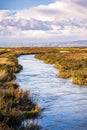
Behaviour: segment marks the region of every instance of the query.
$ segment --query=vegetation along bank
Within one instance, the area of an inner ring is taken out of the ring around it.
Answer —
[[[18,126],[20,126],[22,120],[26,118],[31,118],[35,116],[39,113],[40,109],[40,107],[36,104],[33,103],[31,98],[29,98],[29,96],[30,92],[26,90],[26,91],[20,89],[20,88],[16,82],[16,73],[21,72],[19,71],[23,68],[18,62],[17,57],[21,55],[31,54],[35,54],[35,57],[44,61],[44,62],[54,64],[54,68],[55,66],[58,70],[58,76],[62,78],[71,78],[72,82],[79,85],[83,85],[87,86],[87,48],[50,48],[36,47],[34,48],[0,48],[0,130],[5,130],[3,129],[10,130],[17,130]]]

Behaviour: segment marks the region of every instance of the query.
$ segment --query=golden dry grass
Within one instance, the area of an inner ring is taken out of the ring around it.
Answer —
[[[87,48],[46,48],[42,47],[38,48],[39,47],[35,48],[0,48],[0,121],[2,121],[4,117],[4,119],[9,120],[8,123],[10,120],[14,120],[14,124],[16,125],[16,121],[17,119],[20,125],[20,122],[18,118],[18,116],[24,116],[28,118],[29,117],[35,115],[40,111],[40,107],[36,104],[33,104],[31,99],[29,97],[28,99],[29,93],[30,92],[20,90],[18,85],[15,82],[15,78],[17,78],[13,75],[18,72],[22,69],[22,66],[18,64],[18,62],[17,57],[21,55],[31,54],[35,54],[35,57],[45,61],[47,63],[55,64],[54,65],[55,67],[59,69],[59,71],[58,76],[62,78],[69,78],[71,77],[73,83],[80,85],[84,85],[87,86]],[[6,124],[6,128],[10,130],[10,129],[6,123],[4,122]],[[3,130],[5,128],[0,126],[0,129]],[[8,114],[9,112],[9,116]]]

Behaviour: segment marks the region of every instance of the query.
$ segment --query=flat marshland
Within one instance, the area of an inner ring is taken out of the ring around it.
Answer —
[[[55,51],[55,53],[53,51],[53,53],[37,54],[35,57],[45,61],[47,63],[48,63],[54,64],[54,68],[55,66],[58,70],[59,68],[58,75],[59,77],[64,78],[71,78],[72,82],[75,84],[87,86],[87,48],[56,48]],[[57,51],[58,49],[58,52],[56,52]]]
[[[0,123],[0,130],[5,130],[3,129],[11,130],[9,129],[13,130],[17,129],[18,126],[20,126],[22,120],[26,118],[32,118],[32,117],[37,115],[40,110],[40,107],[36,104],[33,103],[31,98],[29,98],[29,96],[30,92],[26,90],[26,91],[20,89],[20,88],[16,82],[16,73],[17,73],[23,68],[18,62],[17,57],[21,55],[31,54],[35,54],[35,57],[47,63],[54,64],[54,68],[55,66],[58,70],[58,77],[63,78],[71,78],[72,82],[75,84],[77,84],[83,86],[87,86],[87,48],[47,48],[39,47],[41,48],[36,47],[38,48],[0,48]]]

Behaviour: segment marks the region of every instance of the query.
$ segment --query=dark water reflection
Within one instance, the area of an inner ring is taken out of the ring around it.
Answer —
[[[69,79],[68,80],[64,79],[61,79],[57,77],[57,71],[53,66],[53,65],[43,63],[43,62],[39,60],[34,58],[34,55],[25,55],[27,56],[23,56],[19,57],[19,63],[23,65],[23,70],[18,74],[17,75],[17,81],[20,85],[21,88],[25,89],[29,89],[34,96],[33,95],[33,99],[34,101],[39,103],[42,108],[44,108],[44,109],[40,116],[34,121],[38,122],[38,124],[42,126],[42,130],[87,130],[87,88],[85,87],[80,87],[76,85],[73,85]]]

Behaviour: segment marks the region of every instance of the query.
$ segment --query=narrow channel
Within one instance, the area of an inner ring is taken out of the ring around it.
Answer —
[[[17,75],[17,81],[22,89],[25,89],[30,90],[31,94],[35,96],[33,98],[35,102],[37,102],[43,109],[43,110],[40,116],[36,119],[39,124],[42,128],[42,130],[87,130],[87,89],[85,86],[81,87],[72,84],[70,80],[71,79],[62,79],[57,77],[58,70],[57,70],[52,66],[54,65],[44,63],[44,62],[34,58],[34,55],[23,55],[18,58],[19,62],[23,67],[23,70],[19,73]]]

